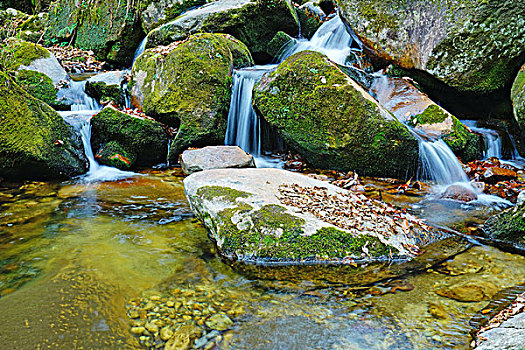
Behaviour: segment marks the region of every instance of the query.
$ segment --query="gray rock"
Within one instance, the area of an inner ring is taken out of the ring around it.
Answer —
[[[200,171],[213,169],[232,168],[248,168],[255,167],[254,158],[237,146],[209,146],[199,149],[187,150],[182,153],[181,164],[183,170],[185,174],[191,174]]]
[[[309,261],[335,263],[347,260],[359,263],[368,263],[400,258],[408,260],[414,258],[418,248],[449,236],[426,225],[411,215],[402,213],[382,203],[307,176],[278,169],[218,169],[195,173],[186,178],[184,182],[186,196],[194,213],[204,224],[217,244],[222,255],[230,259],[248,263],[299,264]],[[424,257],[426,262],[435,259],[442,259],[446,248],[437,255]],[[303,205],[297,205],[296,201],[303,201]],[[453,249],[459,248],[462,244],[456,244]]]
[[[490,329],[480,334],[480,336],[486,339],[479,344],[476,348],[478,350],[521,350],[525,349],[525,313],[523,312],[506,321],[498,327]]]

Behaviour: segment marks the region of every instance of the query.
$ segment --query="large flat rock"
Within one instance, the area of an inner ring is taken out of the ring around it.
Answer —
[[[466,245],[456,242],[441,244],[454,236],[429,226],[415,217],[386,204],[303,175],[277,169],[219,169],[194,173],[184,180],[185,192],[193,211],[210,232],[211,238],[215,240],[221,254],[232,261],[261,265],[348,264],[355,266],[373,263],[411,263],[411,268],[425,268],[464,249]],[[401,272],[395,267],[388,265],[389,275]],[[429,249],[434,244],[440,245],[439,249]]]
[[[181,159],[181,165],[185,174],[191,174],[199,171],[215,169],[232,168],[251,168],[255,167],[254,157],[245,152],[238,146],[209,146],[199,149],[194,149],[183,151]]]

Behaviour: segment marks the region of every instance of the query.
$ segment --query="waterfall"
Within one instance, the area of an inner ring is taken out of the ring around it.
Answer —
[[[459,161],[452,151],[444,141],[440,139],[435,141],[428,141],[424,140],[420,137],[418,137],[419,147],[419,155],[421,166],[421,170],[420,177],[432,180],[439,185],[446,185],[458,182],[469,182],[469,181]]]
[[[137,58],[143,53],[144,53],[147,43],[147,35],[141,42],[135,52],[133,60],[132,67]]]
[[[231,100],[225,142],[226,145],[237,145],[245,151],[257,156],[261,154],[261,142],[260,123],[252,105],[252,92],[255,85],[267,70],[266,69],[248,68],[234,71]]]
[[[498,159],[502,159],[503,149],[503,145],[502,138],[499,132],[491,129],[479,127],[477,121],[471,120],[462,120],[461,122],[475,132],[481,134],[484,140],[485,147],[484,148],[484,158],[487,159],[491,157],[497,157]]]
[[[339,15],[324,23],[323,23],[315,33],[310,40],[304,39],[296,39],[294,45],[289,48],[284,50],[279,58],[281,61],[298,52],[307,50],[316,51],[324,54],[337,64],[345,65],[348,57],[351,53],[351,47],[353,40],[349,33],[347,31]]]

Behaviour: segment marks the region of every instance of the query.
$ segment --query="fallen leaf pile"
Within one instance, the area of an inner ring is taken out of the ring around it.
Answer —
[[[525,293],[521,293],[523,294],[518,295],[515,301],[507,308],[501,311],[489,321],[487,325],[481,328],[477,333],[477,339],[476,344],[472,344],[475,346],[479,345],[483,341],[487,339],[481,335],[485,332],[490,329],[499,327],[506,321],[512,317],[516,315],[525,311]]]
[[[467,174],[472,181],[482,183],[483,191],[485,193],[499,196],[515,203],[518,195],[521,191],[525,189],[525,181],[523,170],[520,169],[508,164],[501,163],[497,158],[493,157],[489,159],[481,161],[479,160],[468,163],[465,169]]]
[[[362,234],[383,237],[386,241],[392,236],[397,236],[405,249],[412,256],[420,254],[419,247],[406,242],[413,239],[423,244],[430,242],[435,235],[435,229],[414,216],[385,203],[368,198],[361,194],[349,191],[344,193],[329,193],[325,187],[302,187],[296,184],[280,185],[278,198],[282,204],[298,208],[302,212],[309,213],[326,222],[346,230],[355,235]]]
[[[104,70],[105,62],[99,61],[96,59],[93,51],[83,50],[69,46],[64,47],[54,46],[48,48],[56,57],[67,72],[72,73],[99,72]]]

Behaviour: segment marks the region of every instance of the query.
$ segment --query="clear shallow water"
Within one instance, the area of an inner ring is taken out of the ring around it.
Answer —
[[[412,290],[383,293],[394,289],[387,284],[380,284],[366,290],[339,285],[329,288],[315,284],[308,277],[301,281],[271,280],[251,280],[233,270],[216,256],[214,247],[202,226],[193,219],[183,193],[182,179],[168,171],[152,171],[145,175],[110,183],[29,183],[23,186],[0,186],[0,319],[5,326],[0,335],[0,349],[68,348],[110,349],[141,348],[138,338],[130,334],[131,320],[126,313],[127,302],[146,295],[172,295],[174,289],[203,292],[203,302],[213,303],[216,295],[225,294],[244,309],[236,316],[233,329],[224,333],[219,349],[392,349],[465,348],[470,341],[468,320],[489,302],[460,302],[437,295],[435,289],[467,281],[493,283],[499,289],[525,283],[525,258],[488,247],[475,247],[457,257],[450,263],[461,274],[451,275],[432,270],[404,278],[398,283],[412,285]],[[428,311],[436,306],[447,314],[447,318],[437,318]],[[186,303],[191,293],[179,294],[176,299]]]

